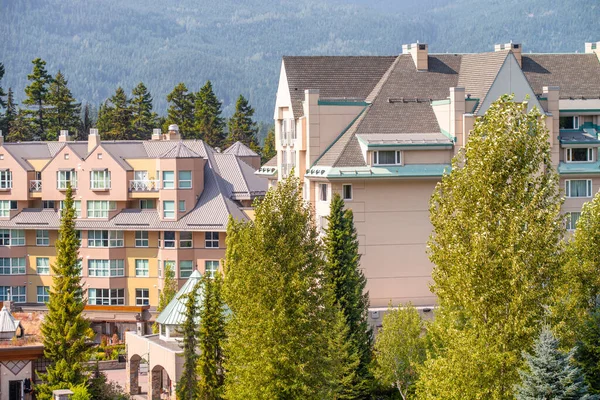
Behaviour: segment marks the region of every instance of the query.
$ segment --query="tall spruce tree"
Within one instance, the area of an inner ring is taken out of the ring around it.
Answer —
[[[43,335],[44,355],[50,362],[47,368],[47,373],[39,375],[44,384],[37,385],[38,399],[50,399],[54,389],[62,389],[79,385],[87,385],[88,377],[85,364],[91,358],[88,343],[94,335],[89,322],[83,315],[85,304],[85,295],[81,281],[78,254],[80,243],[75,231],[75,213],[72,189],[68,187],[65,196],[58,239],[55,243],[56,251],[56,261],[51,267],[53,281],[47,305],[48,311],[42,324],[41,329]]]
[[[198,355],[197,351],[198,343],[198,324],[199,320],[198,293],[202,287],[202,283],[198,282],[194,287],[192,291],[187,294],[185,306],[185,319],[179,331],[182,336],[182,341],[180,345],[183,350],[184,363],[182,373],[176,388],[176,392],[178,400],[196,400],[200,398],[198,381],[196,372],[198,363]]]
[[[11,120],[4,139],[8,142],[20,142],[31,141],[35,139],[32,135],[33,127],[30,119],[27,114],[25,110],[19,110],[12,121]]]
[[[32,60],[33,70],[27,77],[31,83],[25,88],[26,98],[22,103],[31,107],[27,112],[31,119],[32,126],[34,127],[34,138],[41,140],[46,140],[47,128],[49,124],[49,116],[47,115],[48,97],[49,86],[52,81],[52,76],[46,70],[46,62],[39,58]]]
[[[206,142],[209,146],[216,147],[222,146],[224,139],[224,130],[225,124],[224,120],[221,116],[222,108],[222,104],[217,98],[213,90],[211,81],[207,81],[205,84],[195,96],[194,119],[194,135]]]
[[[429,256],[435,266],[432,275],[434,283],[432,288],[439,302],[435,320],[428,332],[433,343],[417,383],[417,394],[420,399],[458,398],[512,399],[514,385],[518,380],[517,370],[522,364],[521,350],[531,347],[549,305],[560,268],[561,243],[564,232],[558,176],[551,163],[549,137],[543,120],[537,108],[526,113],[526,103],[516,103],[511,96],[504,96],[491,105],[483,117],[477,120],[466,145],[452,161],[452,169],[437,185],[430,203],[430,214],[433,230],[429,243]]]
[[[11,87],[9,88],[5,104],[6,104],[4,115],[0,120],[0,129],[5,137],[9,135],[14,121],[16,119],[18,110],[14,98],[14,94]]]
[[[169,263],[165,263],[164,270],[164,275],[163,288],[160,294],[159,298],[159,302],[157,308],[157,313],[161,314],[160,313],[171,301],[174,297],[178,290],[177,281],[175,277],[175,272],[173,268]],[[159,326],[155,322],[152,327],[153,333],[158,333]]]
[[[231,311],[227,326],[227,340],[225,344],[225,369],[227,373],[225,381],[225,397],[231,400],[242,399],[324,399],[339,382],[332,382],[329,373],[331,362],[330,337],[335,319],[335,305],[329,300],[330,292],[322,282],[324,263],[324,250],[318,237],[310,207],[303,202],[298,179],[291,177],[278,184],[277,188],[268,192],[262,202],[255,207],[255,221],[246,222],[230,220],[227,231],[227,244],[225,266],[224,299]]]
[[[354,224],[352,210],[346,210],[341,196],[337,193],[333,196],[330,206],[330,214],[328,218],[328,226],[324,240],[326,252],[325,278],[333,292],[335,304],[339,307],[345,318],[348,329],[348,340],[352,345],[352,351],[356,353],[360,361],[356,373],[356,381],[345,389],[356,398],[367,395],[368,389],[368,383],[371,379],[369,368],[371,362],[372,346],[372,332],[368,323],[368,310],[369,304],[368,293],[365,292],[366,280],[360,268],[360,256],[358,252],[358,241],[357,234]]]
[[[0,109],[6,107],[6,102],[4,98],[6,95],[1,85],[0,88]],[[5,74],[5,68],[3,64],[1,62],[0,65],[0,83]]]
[[[590,393],[600,394],[600,305],[590,313],[588,317],[582,325],[578,334],[578,338],[575,355],[575,359],[585,375],[585,380],[589,387]]]
[[[94,127],[95,123],[90,104],[86,103],[83,109],[82,115],[79,128],[77,132],[77,140],[87,140],[89,133],[90,129]]]
[[[263,164],[267,162],[271,159],[277,155],[275,143],[275,134],[274,127],[271,127],[268,132],[261,152],[261,160]]]
[[[152,111],[153,107],[153,98],[144,84],[141,81],[132,91],[133,96],[130,102],[132,117],[131,121],[133,133],[133,138],[143,140],[151,138],[152,129],[157,125],[157,115]]]
[[[202,278],[203,291],[204,295],[200,310],[199,345],[198,373],[199,399],[206,400],[217,400],[223,398],[224,375],[223,360],[224,362],[223,347],[225,339],[225,306],[222,296],[222,289],[223,279],[220,272],[213,278],[205,274]]]
[[[598,399],[598,396],[588,394],[588,388],[581,371],[571,363],[574,350],[566,354],[562,353],[559,349],[559,342],[546,325],[540,333],[539,338],[535,341],[533,354],[524,353],[527,369],[518,371],[522,382],[515,387],[515,399],[520,400],[546,399],[559,400],[589,400]]]
[[[111,140],[125,140],[134,139],[134,133],[132,127],[132,111],[129,105],[130,101],[122,88],[118,87],[114,95],[109,98],[100,108],[97,125],[104,139]]]
[[[171,124],[178,124],[180,135],[184,138],[194,137],[194,94],[188,92],[188,89],[185,84],[181,82],[175,86],[172,92],[167,95],[167,100],[169,104],[169,107],[167,111],[167,117],[162,128],[164,132],[168,131],[168,126]]]
[[[48,111],[48,115],[49,119],[46,131],[46,140],[57,140],[60,130],[67,130],[73,135],[75,135],[81,123],[79,115],[81,111],[81,104],[76,102],[68,86],[68,82],[60,70],[56,75],[49,86],[47,97]]]
[[[258,131],[257,124],[253,121],[254,109],[249,104],[247,98],[246,100],[242,94],[237,100],[234,114],[231,117],[228,122],[228,134],[225,143],[227,147],[238,141],[239,141],[253,150],[258,153],[260,152],[256,136]]]

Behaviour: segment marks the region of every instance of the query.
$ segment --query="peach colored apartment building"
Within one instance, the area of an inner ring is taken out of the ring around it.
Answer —
[[[410,301],[427,313],[435,305],[436,299],[429,289],[432,267],[426,252],[426,244],[431,231],[428,207],[432,191],[444,172],[450,171],[452,158],[465,143],[476,118],[484,114],[491,103],[504,94],[514,94],[516,101],[527,102],[527,108],[537,107],[547,116],[546,125],[550,132],[553,162],[561,176],[561,184],[566,196],[564,211],[570,214],[568,229],[574,228],[582,205],[600,188],[600,164],[598,157],[600,118],[600,43],[585,43],[585,52],[570,54],[526,54],[518,43],[496,45],[494,51],[474,54],[429,54],[427,44],[419,43],[402,46],[402,55],[387,57],[283,57],[274,115],[276,131],[277,156],[261,167],[257,174],[267,177],[273,185],[293,169],[303,182],[305,199],[314,205],[318,225],[324,228],[332,194],[339,193],[353,211],[360,244],[361,264],[368,281],[373,324],[381,323],[379,312],[384,310],[390,300],[396,305]]]
[[[102,141],[97,130],[92,129],[87,142],[71,141],[66,131],[62,131],[58,142],[4,143],[0,135],[0,301],[11,300],[21,309],[43,309],[52,281],[50,265],[54,264],[56,254],[54,244],[57,239],[62,203],[68,183],[73,187],[77,216],[76,227],[81,234],[81,271],[88,298],[86,312],[98,334],[122,334],[126,329],[144,333],[154,316],[163,282],[165,266],[170,265],[174,270],[181,286],[195,270],[210,274],[219,269],[225,253],[225,232],[229,217],[244,220],[249,218],[252,200],[265,194],[268,181],[254,174],[260,163],[260,156],[238,142],[221,154],[201,141],[180,139],[176,126],[165,135],[156,129],[150,141]]]

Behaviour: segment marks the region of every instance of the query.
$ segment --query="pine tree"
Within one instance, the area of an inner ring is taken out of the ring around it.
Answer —
[[[77,140],[87,140],[90,129],[94,127],[95,123],[89,103],[86,103],[83,110],[81,121],[79,128],[77,132]]]
[[[57,140],[60,130],[67,130],[74,135],[81,123],[79,116],[81,111],[81,104],[76,102],[68,87],[68,82],[62,73],[59,70],[55,77],[50,84],[47,96],[47,104],[49,105],[48,114],[49,121],[46,131],[46,140]]]
[[[271,159],[277,155],[276,147],[275,142],[275,134],[274,127],[271,127],[268,132],[267,136],[266,136],[263,148],[261,152],[261,160],[263,164],[267,162]]]
[[[324,240],[326,251],[326,257],[325,278],[334,294],[334,301],[344,315],[348,329],[348,339],[352,345],[352,351],[356,352],[360,362],[356,372],[356,380],[351,387],[345,389],[357,397],[366,395],[368,388],[368,382],[372,380],[368,368],[371,362],[372,344],[372,332],[368,323],[368,310],[369,304],[368,293],[365,294],[366,280],[360,269],[360,256],[358,252],[358,240],[356,230],[354,226],[352,210],[344,210],[344,202],[338,193],[333,196],[330,206],[330,214],[328,218],[328,226]]]
[[[6,94],[3,89],[1,85],[0,87],[0,109],[8,107],[7,106],[7,104],[5,100],[4,101],[4,97],[6,97]],[[5,73],[5,68],[3,64],[1,62],[0,65],[0,83]]]
[[[194,137],[194,93],[189,93],[185,83],[180,83],[174,87],[172,92],[167,95],[167,100],[170,104],[167,113],[167,117],[163,125],[163,131],[166,132],[170,124],[178,124],[180,135],[184,138]]]
[[[27,97],[23,102],[23,104],[36,108],[36,110],[28,110],[27,113],[31,118],[31,122],[34,127],[34,138],[42,140],[46,140],[47,129],[48,125],[48,117],[46,108],[48,104],[48,94],[49,86],[52,81],[52,76],[45,70],[46,62],[38,58],[32,60],[33,66],[33,72],[27,76],[28,80],[32,82],[24,89]]]
[[[523,354],[526,361],[527,369],[518,371],[522,382],[515,387],[515,399],[520,400],[549,399],[556,400],[588,400],[597,399],[597,396],[589,395],[587,386],[584,381],[582,372],[571,363],[574,350],[566,354],[562,353],[559,349],[559,341],[554,336],[549,328],[545,326],[540,333],[539,338],[535,341],[533,354]]]
[[[433,345],[417,381],[417,396],[422,399],[457,398],[509,399],[518,377],[517,369],[522,365],[521,350],[530,347],[546,313],[560,268],[561,244],[564,232],[558,176],[551,163],[548,133],[538,110],[525,111],[526,104],[514,102],[511,96],[504,96],[491,105],[484,116],[477,120],[465,148],[453,159],[451,172],[445,175],[436,187],[430,203],[430,214],[433,230],[428,246],[430,259],[434,264],[432,288],[438,299],[435,322],[427,329]]]
[[[217,98],[213,90],[211,81],[207,81],[205,85],[200,90],[195,97],[194,118],[194,133],[197,138],[201,139],[210,146],[215,147],[221,147],[224,140],[224,129],[225,125],[224,120],[221,116],[222,108],[222,104]]]
[[[32,125],[31,121],[27,114],[25,110],[19,110],[15,117],[10,124],[7,135],[5,137],[6,142],[22,142],[35,140],[34,139],[31,132],[35,129]]]
[[[236,103],[236,107],[234,113],[228,122],[228,134],[226,140],[226,146],[230,146],[237,141],[239,141],[259,154],[260,150],[256,137],[258,130],[256,122],[253,121],[254,109],[249,104],[247,99],[240,95]]]
[[[198,371],[199,395],[199,399],[206,400],[214,400],[221,399],[223,395],[223,388],[225,376],[223,366],[224,357],[223,354],[223,344],[225,340],[225,305],[222,298],[222,278],[218,272],[214,278],[205,274],[202,278],[203,291],[204,296],[200,311],[199,348]]]
[[[133,137],[136,139],[145,140],[151,137],[152,130],[156,125],[157,116],[156,113],[152,112],[153,104],[153,98],[142,81],[132,91],[133,96],[130,102],[132,116],[131,125],[132,123]]]
[[[575,359],[585,375],[585,380],[589,387],[590,393],[600,394],[600,306],[591,312],[578,333],[579,339],[576,346]]]
[[[103,139],[110,140],[127,140],[134,139],[134,134],[132,128],[132,111],[129,105],[130,102],[124,90],[120,86],[112,97],[111,97],[101,106],[98,118],[97,126],[102,135]]]
[[[201,282],[198,282],[190,293],[187,293],[185,313],[185,319],[179,331],[182,335],[182,340],[181,345],[183,352],[184,362],[182,374],[176,387],[176,392],[178,400],[195,400],[199,399],[199,387],[196,373],[198,362],[198,355],[197,351],[198,341],[198,323],[199,319],[198,298],[198,293],[202,286]]]
[[[177,281],[175,278],[175,272],[170,264],[166,263],[164,267],[164,275],[163,288],[160,294],[157,310],[158,315],[169,304],[174,297],[178,290],[178,286]],[[152,329],[154,333],[158,333],[159,327],[157,323],[154,323]]]
[[[70,186],[66,192],[59,233],[59,238],[55,243],[57,256],[56,263],[51,266],[53,281],[47,306],[48,312],[42,324],[41,329],[43,335],[44,355],[50,361],[45,374],[40,374],[40,379],[45,383],[37,386],[39,399],[50,399],[52,390],[84,384],[87,385],[88,377],[85,368],[85,362],[89,361],[90,353],[88,342],[94,335],[89,322],[82,316],[85,305],[84,290],[81,283],[78,252],[80,244],[76,234],[75,225],[75,210],[73,204],[73,194]]]
[[[17,116],[17,105],[14,100],[14,94],[11,87],[8,91],[6,103],[6,110],[2,119],[0,119],[0,129],[5,137],[9,135],[12,127],[13,123]]]

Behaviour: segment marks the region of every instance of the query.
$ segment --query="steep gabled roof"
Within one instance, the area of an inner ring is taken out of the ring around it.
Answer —
[[[185,316],[187,297],[196,287],[196,304],[199,308],[203,301],[204,294],[201,285],[197,289],[196,286],[201,280],[201,275],[198,270],[194,270],[188,279],[182,287],[159,315],[156,320],[156,322],[162,325],[181,325],[185,320]]]
[[[230,154],[238,156],[246,157],[253,156],[259,156],[258,154],[242,143],[238,141],[237,141],[229,147],[222,153],[226,154]]]
[[[460,69],[460,73],[457,86],[465,88],[465,93],[473,98],[479,99],[480,101],[475,112],[476,112],[483,102],[490,88],[494,82],[501,68],[509,53],[509,49],[504,51],[490,52],[486,53],[466,54],[462,55],[462,61]]]
[[[178,142],[175,146],[167,150],[158,157],[163,159],[172,158],[198,158],[200,157],[197,153],[190,149],[181,142]]]

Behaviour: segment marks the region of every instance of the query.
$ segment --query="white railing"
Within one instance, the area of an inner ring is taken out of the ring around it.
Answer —
[[[33,192],[40,192],[42,189],[42,181],[40,180],[30,180],[30,191]]]
[[[160,186],[160,184],[159,180],[130,180],[130,186],[129,184],[130,191],[155,191],[159,190]]]

